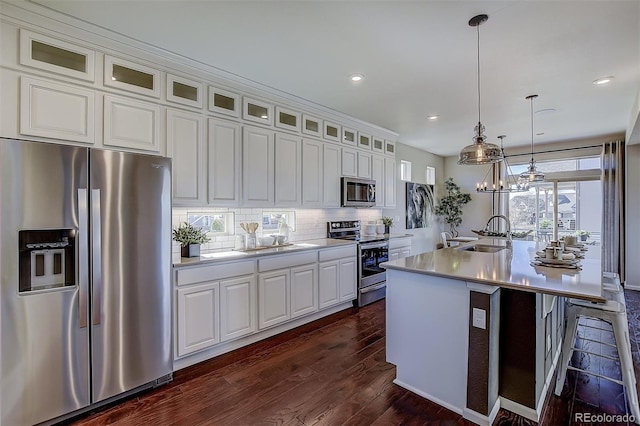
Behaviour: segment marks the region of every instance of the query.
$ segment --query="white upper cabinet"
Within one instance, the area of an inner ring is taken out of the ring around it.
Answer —
[[[20,64],[71,77],[94,82],[95,78],[95,51],[82,47],[54,38],[35,33],[24,29],[20,29]]]
[[[205,146],[202,115],[178,110],[168,109],[166,124],[167,146],[167,155],[172,158],[172,173],[173,205],[203,205],[206,201],[206,163]]]
[[[193,107],[198,108],[202,108],[203,104],[203,84],[198,82],[168,73],[166,77],[167,79],[167,101]]]
[[[376,206],[381,207],[385,207],[385,189],[386,185],[385,180],[385,157],[377,155],[372,155],[372,179],[376,181]]]
[[[209,97],[208,107],[209,111],[234,117],[239,117],[241,108],[240,95],[235,93],[212,86],[209,86],[209,92],[208,99]]]
[[[95,140],[95,96],[92,91],[64,84],[54,83],[22,76],[20,80],[20,134],[93,144]]]
[[[322,120],[316,117],[306,114],[302,114],[302,133],[320,138],[324,137],[323,136],[323,124]]]
[[[354,130],[349,128],[343,127],[342,130],[343,132],[342,143],[352,146],[357,146],[357,132]]]
[[[126,148],[155,153],[160,153],[160,108],[157,104],[113,96],[104,95],[104,132],[103,145],[110,147]]]
[[[150,67],[132,62],[127,60],[104,55],[104,78],[103,85],[131,92],[158,98],[160,97],[160,71]]]
[[[275,163],[274,146],[274,132],[267,129],[262,129],[250,126],[243,126],[243,132],[242,151],[243,155],[242,170],[242,193],[244,205],[254,206],[258,207],[265,206],[272,206],[274,203],[274,194],[275,176],[274,167]]]
[[[302,144],[301,138],[292,135],[277,133],[275,137],[275,205],[279,207],[282,206],[297,206],[301,204],[301,195],[302,181],[301,166]]]
[[[395,157],[396,142],[387,140],[385,140],[385,149],[384,153]]]
[[[296,132],[300,132],[301,124],[301,115],[299,112],[288,109],[282,107],[276,106],[275,109],[275,126],[282,129],[290,130]]]
[[[384,189],[385,195],[385,207],[396,207],[396,181],[397,175],[396,164],[396,160],[392,158],[385,158],[385,185]]]
[[[385,144],[384,139],[374,136],[372,138],[371,147],[374,152],[383,153],[384,153],[385,148]]]
[[[268,103],[246,97],[243,97],[243,118],[250,121],[268,125],[273,125],[273,106]]]
[[[322,184],[323,182],[323,145],[321,142],[305,139],[302,141],[302,205],[306,207],[321,207],[323,198]]]
[[[338,146],[330,144],[323,144],[323,175],[322,180],[323,202],[323,207],[340,207],[341,198],[340,200],[342,161],[342,149]]]
[[[357,175],[359,178],[368,179],[372,179],[372,153],[358,152],[357,155],[358,160]]]
[[[365,133],[359,132],[358,133],[358,144],[357,146],[362,149],[369,150],[371,150],[371,139],[372,141],[371,135]]]
[[[324,120],[324,128],[323,132],[324,138],[330,141],[339,142],[341,141],[342,133],[341,127],[340,125]]]
[[[237,206],[241,203],[240,194],[240,180],[242,167],[241,148],[241,132],[239,124],[227,121],[210,118],[208,122],[208,203],[215,206]]]
[[[342,176],[354,177],[358,177],[358,153],[355,149],[343,148],[342,151]]]

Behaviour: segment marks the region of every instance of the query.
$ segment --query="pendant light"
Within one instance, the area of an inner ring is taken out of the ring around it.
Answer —
[[[499,135],[500,143],[500,148],[503,158],[502,162],[492,164],[490,168],[485,175],[482,181],[476,184],[476,191],[479,193],[487,193],[489,194],[502,193],[523,192],[528,191],[528,186],[523,183],[519,178],[519,176],[514,175],[504,153],[503,140],[507,135]],[[491,175],[491,184],[487,182],[490,173]]]
[[[469,26],[476,27],[477,31],[477,75],[478,79],[477,83],[478,89],[478,122],[474,129],[475,135],[473,138],[474,142],[470,145],[466,146],[460,151],[458,165],[479,165],[499,162],[504,158],[501,149],[495,144],[485,142],[487,138],[484,134],[485,128],[480,119],[481,100],[480,85],[480,45],[479,26],[488,20],[488,15],[482,14],[473,17],[468,21]]]
[[[527,171],[523,172],[519,175],[519,182],[523,185],[528,189],[531,184],[545,182],[545,175],[541,172],[537,172],[534,157],[534,117],[533,100],[539,96],[537,95],[530,95],[525,98],[530,100],[531,118],[531,157]]]

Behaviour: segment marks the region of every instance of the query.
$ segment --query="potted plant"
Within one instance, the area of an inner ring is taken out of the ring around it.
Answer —
[[[384,225],[385,229],[384,233],[388,235],[390,231],[390,227],[393,226],[393,219],[390,217],[385,217],[382,217],[382,222]]]
[[[586,241],[587,239],[590,235],[590,231],[584,230],[577,230],[575,235],[579,237],[581,241]]]
[[[210,241],[206,231],[195,227],[187,222],[183,222],[179,227],[173,229],[173,239],[181,244],[181,257],[200,257],[200,245],[209,241]]]
[[[435,208],[435,214],[438,216],[442,216],[447,224],[449,224],[451,234],[455,237],[459,235],[455,228],[461,224],[463,212],[462,207],[471,200],[470,194],[461,192],[460,187],[454,183],[453,178],[449,177],[444,183],[447,195],[441,198],[439,204]]]

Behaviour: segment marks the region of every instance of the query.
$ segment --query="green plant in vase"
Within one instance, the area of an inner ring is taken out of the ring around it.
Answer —
[[[382,217],[382,222],[385,228],[385,234],[388,234],[390,231],[390,227],[394,226],[393,225],[393,219],[390,217],[388,217],[384,216],[386,217]]]
[[[466,204],[471,201],[471,197],[469,193],[465,193],[461,192],[459,185],[456,184],[450,176],[444,183],[447,195],[441,198],[439,203],[435,208],[435,214],[444,218],[444,221],[449,225],[451,234],[455,237],[459,235],[456,227],[462,223],[462,218],[463,212],[462,207]]]
[[[200,245],[210,241],[210,239],[207,235],[207,231],[195,227],[187,222],[183,222],[178,228],[174,228],[172,233],[173,235],[173,240],[180,243],[181,247],[181,257],[196,257],[200,256]]]
[[[577,230],[576,232],[576,236],[580,238],[581,241],[586,241],[590,235],[590,231],[584,230]]]

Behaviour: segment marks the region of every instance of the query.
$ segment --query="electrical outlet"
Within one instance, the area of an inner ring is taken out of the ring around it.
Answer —
[[[477,328],[484,329],[486,329],[486,311],[482,309],[477,308],[473,308],[473,312],[472,325]]]

